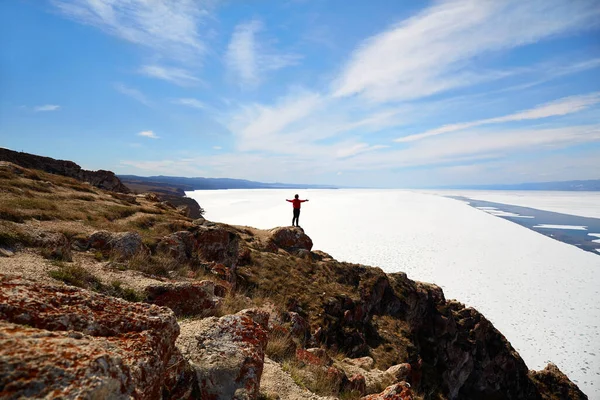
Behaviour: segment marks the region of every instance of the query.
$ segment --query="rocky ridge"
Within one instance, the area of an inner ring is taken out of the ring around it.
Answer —
[[[122,200],[98,189],[82,198],[73,183],[42,174],[51,184],[40,186],[26,177],[29,172],[0,165],[0,204],[17,204],[23,210],[0,209],[0,260],[0,398],[11,398],[256,399],[336,398],[397,399],[586,399],[585,394],[552,364],[542,371],[530,372],[516,351],[482,314],[446,297],[436,285],[412,281],[403,273],[385,274],[382,269],[337,261],[324,252],[312,250],[313,242],[301,228],[281,227],[268,231],[216,223],[202,219],[194,220],[144,195]],[[67,220],[71,216],[46,210],[46,200],[64,201],[90,218]],[[21,268],[26,259],[32,266]]]

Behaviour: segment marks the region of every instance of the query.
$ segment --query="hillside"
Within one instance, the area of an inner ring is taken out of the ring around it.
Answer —
[[[167,193],[178,193],[183,195],[183,191],[226,189],[283,189],[287,188],[292,189],[321,188],[319,189],[335,189],[335,186],[327,185],[297,184],[275,183],[266,183],[240,179],[220,178],[211,178],[197,177],[191,178],[167,176],[156,176],[144,177],[132,175],[118,175],[124,184],[133,190],[141,192],[149,191]]]
[[[454,300],[447,300],[439,286],[410,280],[404,273],[385,274],[381,269],[339,261],[313,248],[312,240],[300,228],[280,227],[267,230],[222,224],[195,218],[153,193],[133,195],[108,191],[68,177],[0,161],[0,398],[12,398],[257,399],[586,399],[585,395],[551,363],[544,371],[530,372],[516,351],[482,314]]]

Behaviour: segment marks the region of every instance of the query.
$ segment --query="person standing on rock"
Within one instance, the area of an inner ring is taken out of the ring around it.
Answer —
[[[291,202],[293,206],[293,213],[292,226],[300,227],[298,226],[301,204],[302,202],[306,202],[310,201],[308,199],[304,200],[300,200],[298,194],[296,194],[293,200],[286,199],[287,202]]]

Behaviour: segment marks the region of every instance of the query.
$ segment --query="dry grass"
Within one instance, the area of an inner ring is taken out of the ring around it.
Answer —
[[[298,386],[305,388],[316,394],[323,396],[337,396],[339,393],[339,388],[341,383],[336,377],[329,373],[325,367],[305,364],[301,363],[294,359],[283,362],[282,369],[289,373],[291,377]]]
[[[291,336],[288,332],[275,328],[269,333],[269,337],[265,353],[273,360],[280,363],[292,359],[295,355],[296,344]]]
[[[67,264],[60,262],[53,262],[57,269],[48,272],[49,276],[55,279],[63,282],[69,285],[91,290],[103,294],[124,299],[128,301],[137,302],[143,300],[143,295],[130,288],[124,287],[121,281],[116,280],[107,285],[103,284],[99,279],[84,268],[75,264]]]

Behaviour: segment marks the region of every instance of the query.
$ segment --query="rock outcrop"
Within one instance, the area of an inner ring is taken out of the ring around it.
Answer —
[[[104,170],[92,171],[82,169],[79,165],[71,161],[59,160],[51,158],[22,152],[18,152],[3,148],[0,148],[0,161],[5,161],[10,162],[25,168],[36,169],[51,173],[70,177],[85,182],[102,189],[124,193],[130,193],[129,189],[125,186],[113,172]]]
[[[106,231],[97,231],[91,234],[87,242],[87,248],[92,248],[112,255],[121,260],[129,259],[141,252],[145,253],[149,252],[144,244],[140,235],[136,232],[124,232],[114,233]]]
[[[289,252],[297,252],[303,250],[309,251],[313,248],[313,243],[310,237],[304,233],[303,229],[298,227],[278,227],[269,231],[271,236],[269,240],[278,248],[281,248]]]
[[[132,303],[72,287],[46,285],[0,275],[0,398],[76,398],[153,399],[160,398],[163,391],[169,363],[177,352],[175,341],[180,331],[173,314],[169,309],[141,303]]]
[[[194,282],[168,283],[149,286],[145,288],[146,302],[170,308],[178,316],[206,316],[213,315],[222,303],[227,290],[224,286],[215,283],[211,281],[205,280],[206,281]]]
[[[263,312],[253,312],[243,311],[234,315],[227,315],[220,318],[212,317],[199,320],[181,322],[181,334],[177,341],[177,345],[184,357],[188,359],[196,373],[200,389],[200,398],[218,400],[241,399],[255,399],[258,394],[263,367],[265,350],[267,342],[266,322],[269,315]]]

